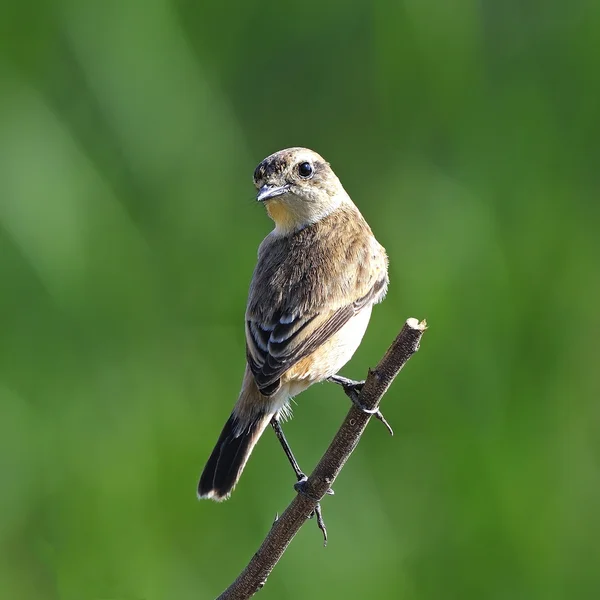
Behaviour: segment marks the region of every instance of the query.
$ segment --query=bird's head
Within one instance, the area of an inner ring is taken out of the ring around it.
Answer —
[[[265,204],[270,217],[275,221],[277,231],[283,233],[303,228],[318,221],[332,212],[345,200],[349,199],[339,180],[327,162],[317,153],[309,149],[297,147],[279,151],[265,158],[257,167],[254,173],[254,184],[257,189],[257,200]]]

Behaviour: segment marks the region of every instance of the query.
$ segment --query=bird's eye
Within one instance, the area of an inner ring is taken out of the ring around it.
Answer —
[[[298,165],[298,172],[301,178],[307,179],[310,178],[313,174],[313,169],[312,165],[308,162],[303,162]]]

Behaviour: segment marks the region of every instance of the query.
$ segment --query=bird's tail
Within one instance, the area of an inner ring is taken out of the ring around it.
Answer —
[[[234,411],[226,423],[202,473],[198,486],[198,497],[211,499],[217,501],[222,501],[227,499],[238,481],[249,457],[256,443],[269,423],[274,413],[266,412],[257,414],[245,423],[239,420]]]

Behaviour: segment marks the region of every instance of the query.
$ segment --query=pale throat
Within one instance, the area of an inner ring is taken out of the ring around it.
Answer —
[[[300,200],[276,199],[271,200],[266,203],[266,209],[269,216],[275,223],[275,228],[273,233],[277,235],[285,235],[302,229],[321,220],[330,214],[335,210],[344,202],[347,195],[338,193],[335,197],[331,198],[329,202],[318,205],[304,203]]]

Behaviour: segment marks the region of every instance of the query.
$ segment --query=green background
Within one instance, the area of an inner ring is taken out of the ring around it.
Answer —
[[[407,317],[427,318],[430,326],[421,347],[384,400],[384,412],[397,433],[392,439],[379,423],[373,422],[323,505],[331,541],[325,550],[314,522],[306,523],[273,573],[259,598],[432,599],[594,599],[600,596],[599,266],[600,2],[590,1],[401,1],[207,2],[152,0],[9,2],[0,6],[0,597],[4,600],[200,600],[213,598],[240,572],[293,494],[293,475],[271,432],[262,438],[232,499],[224,504],[196,501],[195,483],[237,395],[244,366],[243,313],[257,247],[272,225],[254,198],[251,176],[256,163],[273,151],[296,144],[314,148],[328,159],[390,255],[391,287],[385,303],[375,309],[365,341],[343,374],[360,379],[379,359]],[[286,432],[304,470],[311,471],[349,408],[340,389],[324,383],[302,395]]]

